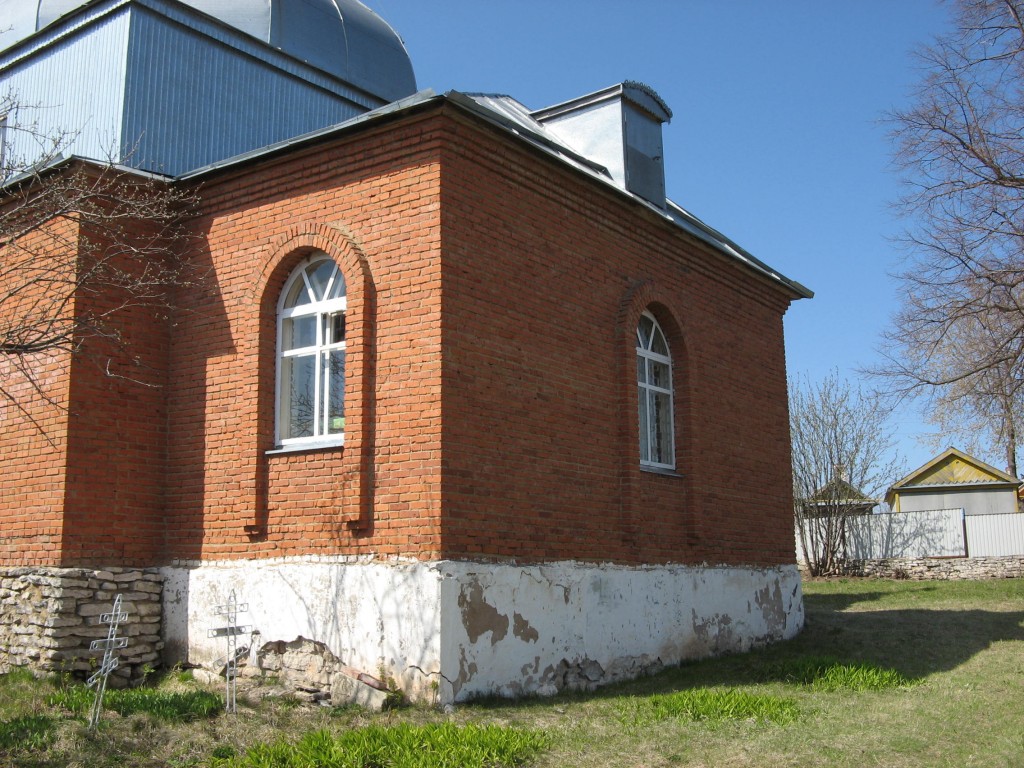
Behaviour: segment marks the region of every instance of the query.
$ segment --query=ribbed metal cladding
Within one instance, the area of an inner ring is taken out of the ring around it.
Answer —
[[[119,148],[121,131],[121,107],[124,97],[125,54],[129,35],[129,15],[126,8],[108,16],[82,34],[61,40],[41,54],[15,64],[0,75],[0,90],[14,94],[19,106],[12,118],[12,125],[24,128],[34,125],[34,130],[43,137],[69,136],[62,152],[104,159],[116,154]],[[38,156],[39,148],[34,139],[22,131],[12,130],[9,134],[11,152],[28,160]]]
[[[137,12],[133,19],[124,110],[125,116],[121,150],[134,159],[129,164],[149,170],[176,174],[356,116],[365,109],[305,81],[181,27],[165,23],[161,17]]]
[[[8,115],[9,152],[32,163],[40,158],[40,149],[18,128],[33,124],[42,136],[68,135],[60,151],[101,160],[111,159],[146,170],[176,175],[345,121],[386,103],[386,99],[303,61],[291,51],[280,51],[228,25],[217,23],[183,5],[162,0],[109,0],[74,9],[0,54],[0,91],[14,93],[22,107]],[[366,39],[358,43],[372,46],[395,35],[383,21],[366,11],[381,31],[366,22]],[[409,64],[403,49],[380,54],[381,60]],[[52,12],[76,5],[72,0],[43,0]],[[398,77],[393,85],[412,88],[411,67],[407,78]],[[345,45],[322,53],[344,55]],[[372,69],[372,61],[359,64]]]
[[[388,23],[358,0],[182,0],[185,4],[217,19],[261,43],[353,85],[384,103],[409,96],[417,90],[411,61],[400,37]],[[81,14],[83,7],[89,5],[95,10],[104,4],[95,2],[88,4],[81,0],[0,0],[0,51],[74,13]],[[158,8],[167,15],[175,15],[174,7],[160,0],[135,0],[138,7]]]

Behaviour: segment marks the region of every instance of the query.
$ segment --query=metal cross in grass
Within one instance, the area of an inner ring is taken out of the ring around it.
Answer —
[[[208,636],[212,638],[223,637],[227,640],[227,654],[225,666],[225,712],[236,713],[236,676],[238,651],[237,644],[237,636],[250,631],[249,626],[241,626],[237,624],[237,615],[248,611],[248,603],[238,603],[233,589],[227,604],[215,607],[215,615],[224,616],[227,622],[225,626],[209,629]]]
[[[109,625],[106,639],[95,640],[90,643],[90,650],[104,650],[101,666],[87,681],[88,686],[97,686],[91,714],[89,727],[93,730],[97,727],[102,707],[102,701],[106,688],[109,675],[118,665],[118,659],[114,652],[124,648],[128,645],[128,638],[117,636],[119,625],[127,620],[128,614],[121,611],[122,595],[118,594],[115,599],[112,612],[100,615],[100,623]]]

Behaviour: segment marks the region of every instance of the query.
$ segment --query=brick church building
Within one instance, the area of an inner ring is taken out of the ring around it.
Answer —
[[[0,402],[0,596],[42,584],[49,612],[142,573],[162,586],[159,631],[139,636],[154,658],[210,666],[225,650],[208,632],[232,593],[249,609],[242,617],[253,663],[273,644],[305,642],[344,673],[386,671],[413,697],[455,701],[482,694],[550,693],[623,679],[673,663],[792,637],[804,621],[795,557],[782,316],[792,301],[811,295],[666,198],[660,135],[672,112],[651,88],[627,82],[539,111],[506,97],[419,91],[398,34],[357,0],[328,3],[274,2],[265,14],[249,1],[103,0],[0,0],[0,16],[15,21],[0,37],[0,87],[15,90],[24,103],[61,103],[37,122],[90,117],[40,183],[77,171],[108,173],[98,147],[113,142],[123,177],[143,176],[196,197],[176,256],[204,278],[179,288],[170,314],[136,307],[110,319],[141,366],[120,377],[115,351],[57,351],[0,362],[3,387],[22,400]],[[9,664],[60,667],[78,652],[60,636],[7,603],[0,624]],[[10,153],[27,107],[6,117]],[[71,220],[72,237],[89,238],[89,222]],[[81,311],[103,297],[81,295],[69,311]],[[34,385],[18,379],[23,364],[34,370]],[[73,83],[100,73],[97,84],[84,90]]]

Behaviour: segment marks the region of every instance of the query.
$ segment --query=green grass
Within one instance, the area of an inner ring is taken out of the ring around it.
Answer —
[[[208,718],[220,712],[224,706],[222,697],[205,690],[193,690],[177,692],[145,688],[107,690],[103,700],[103,708],[125,716],[141,713],[146,713],[158,718],[169,721],[185,722],[202,718]],[[60,707],[79,715],[89,714],[94,701],[95,692],[83,686],[76,685],[54,692],[47,701],[51,706]]]
[[[512,768],[523,765],[545,748],[549,739],[544,734],[493,725],[455,725],[449,722],[418,725],[400,723],[392,726],[374,725],[333,734],[323,729],[308,733],[296,742],[281,741],[254,745],[243,756],[213,760],[212,765],[218,768],[371,768],[432,768],[438,766],[457,768]]]
[[[791,699],[775,696],[753,694],[742,690],[731,689],[722,691],[701,688],[671,693],[629,697],[621,701],[619,708],[620,717],[624,723],[635,726],[651,725],[672,718],[681,718],[693,721],[709,721],[715,723],[727,720],[753,721],[764,724],[786,725],[796,720],[799,713],[796,703]]]
[[[0,752],[16,750],[23,751],[36,751],[47,747],[55,739],[56,725],[55,718],[50,715],[21,715],[8,720],[0,720]]]
[[[807,686],[820,691],[878,691],[909,686],[914,683],[894,669],[886,669],[870,663],[845,663],[832,657],[808,657],[790,659],[771,666],[768,679],[777,679]]]
[[[139,692],[109,691],[99,730],[89,732],[85,723],[92,692],[60,681],[40,681],[21,671],[0,676],[0,767],[9,768],[288,768],[307,765],[376,767],[515,766],[522,768],[664,768],[668,766],[766,768],[799,766],[917,768],[1016,768],[1024,763],[1024,579],[977,582],[924,582],[847,579],[805,583],[806,628],[796,639],[752,652],[687,663],[654,676],[591,693],[515,702],[484,700],[457,707],[452,714],[418,706],[384,713],[307,705],[294,698],[247,700],[240,690],[238,715],[222,714],[220,689],[207,689],[175,670]]]

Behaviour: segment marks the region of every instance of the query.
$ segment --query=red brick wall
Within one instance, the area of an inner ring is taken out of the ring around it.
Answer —
[[[63,523],[62,516],[65,483],[64,462],[66,451],[66,412],[54,404],[67,404],[68,353],[58,352],[50,354],[38,354],[24,362],[32,368],[34,381],[26,377],[11,360],[0,359],[0,378],[8,396],[17,400],[17,405],[6,396],[0,396],[0,453],[3,468],[0,472],[0,564],[12,566],[59,564]]]
[[[104,319],[94,324],[107,338],[76,333],[74,355],[66,348],[25,360],[30,376],[22,376],[14,359],[1,359],[3,387],[17,399],[18,407],[6,401],[0,449],[4,467],[0,500],[0,558],[4,564],[89,565],[151,565],[161,555],[163,523],[161,515],[164,459],[166,331],[162,316],[142,306],[121,307],[130,298],[122,291],[100,291],[111,268],[125,275],[141,264],[120,258],[97,270],[97,261],[82,254],[93,253],[105,261],[108,245],[87,224],[67,219],[41,226],[19,244],[17,253],[3,253],[6,268],[24,254],[50,267],[49,280],[27,287],[43,289],[47,298],[37,305],[39,314],[60,319],[65,313]],[[4,322],[17,321],[33,292],[18,292],[24,301],[20,307],[4,303]],[[3,271],[12,281],[32,281],[31,267]],[[133,231],[148,242],[152,236],[149,225],[139,222]],[[96,251],[81,245],[87,237]],[[97,278],[81,278],[87,271]]]
[[[443,155],[442,202],[444,237],[444,432],[443,529],[444,555],[604,561],[771,564],[794,562],[782,316],[789,302],[779,290],[700,246],[652,212],[479,125],[459,120]],[[675,364],[678,477],[639,471],[634,328],[643,309],[652,308],[670,337]]]
[[[177,559],[207,559],[304,554],[345,555],[373,554],[430,557],[439,553],[441,403],[439,157],[443,125],[435,119],[415,119],[208,182],[203,186],[204,212],[194,225],[206,245],[195,259],[211,276],[211,289],[192,298],[193,313],[182,316],[173,337],[167,555]],[[324,250],[340,263],[348,287],[346,391],[346,443],[345,448],[267,455],[274,446],[276,310],[281,288],[293,268],[312,250]]]
[[[0,356],[0,490],[0,563],[11,566],[60,564],[62,542],[68,396],[70,353],[62,349],[18,357]],[[0,328],[23,327],[40,306],[51,311],[52,305],[39,295],[40,291],[51,293],[51,286],[41,282],[21,268],[22,259],[53,252],[59,243],[77,238],[77,223],[65,220],[37,230],[8,250],[0,249],[0,297]],[[72,269],[68,262],[55,257],[50,262],[55,271]]]
[[[148,303],[138,306],[136,298],[118,287],[105,293],[81,292],[76,301],[76,311],[108,316],[104,336],[85,339],[72,364],[72,379],[70,387],[65,521],[62,564],[68,566],[151,566],[162,557],[164,524],[163,503],[166,455],[167,414],[166,403],[168,325],[166,308]],[[137,258],[118,258],[117,270],[124,275],[136,274],[143,266]],[[121,235],[149,240],[153,235],[147,222],[137,222],[134,231]],[[94,246],[107,247],[98,234],[85,231]]]
[[[445,106],[203,180],[201,214],[191,220],[190,264],[206,279],[175,297],[180,310],[163,329],[155,317],[131,317],[135,337],[148,340],[149,387],[139,388],[77,363],[69,396],[74,420],[68,439],[67,540],[62,561],[124,563],[316,554],[593,560],[597,561],[773,564],[794,562],[782,320],[789,299],[774,285],[701,246],[654,212]],[[294,267],[315,249],[328,252],[342,267],[349,293],[345,448],[274,453],[276,309],[281,288]],[[654,311],[670,339],[676,366],[677,475],[668,476],[639,471],[634,347],[636,321],[645,308]],[[60,534],[52,512],[63,488],[60,454],[35,443],[20,453],[38,465],[23,472],[39,485],[40,509],[50,510],[47,536],[4,545],[13,557],[34,558]],[[8,503],[3,522],[17,519]]]

